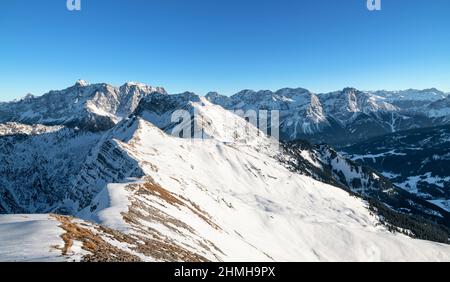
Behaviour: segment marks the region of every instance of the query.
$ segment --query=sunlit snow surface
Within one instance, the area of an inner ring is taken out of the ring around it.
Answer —
[[[59,249],[64,245],[63,241],[60,236],[63,234],[63,230],[58,227],[59,223],[48,215],[0,215],[0,261],[41,261],[45,262],[50,261],[59,261],[64,260]]]
[[[220,136],[203,141],[193,141],[170,136],[145,119],[146,115],[121,123],[107,136],[118,145],[114,150],[126,153],[114,155],[119,159],[102,159],[102,164],[114,165],[120,164],[124,155],[135,160],[146,176],[139,179],[130,179],[125,183],[105,185],[89,205],[77,215],[81,218],[117,230],[128,236],[140,236],[142,241],[153,234],[180,248],[197,254],[211,261],[450,261],[450,246],[412,239],[403,235],[389,233],[369,211],[365,202],[340,189],[291,172],[275,160],[269,140],[264,137],[252,138],[238,143],[228,142],[231,135]],[[78,242],[65,258],[57,251],[63,243],[60,236],[64,233],[57,221],[47,215],[37,216],[33,215],[28,218],[21,216],[0,216],[0,260],[28,260],[36,261],[81,259],[81,248]],[[139,241],[119,242],[112,236],[102,236],[105,241],[143,260],[155,262],[154,254],[141,252],[133,247]],[[223,114],[221,107],[209,106],[205,115],[214,121],[204,132],[220,132],[213,126]],[[94,161],[89,172],[95,180],[100,179],[102,171]],[[76,224],[83,224],[82,220],[77,220]]]

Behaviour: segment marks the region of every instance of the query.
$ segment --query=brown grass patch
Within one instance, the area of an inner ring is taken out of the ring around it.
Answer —
[[[215,229],[219,231],[220,227],[212,221],[211,217],[196,204],[190,200],[180,195],[174,194],[165,189],[151,180],[147,178],[147,182],[137,187],[137,194],[145,194],[154,196],[160,198],[169,204],[179,207],[186,207],[192,212],[199,217],[204,221]]]
[[[61,223],[60,227],[67,232],[60,236],[64,242],[64,247],[60,249],[63,256],[70,256],[70,252],[74,241],[78,241],[82,243],[82,249],[90,253],[81,258],[85,262],[138,262],[142,260],[137,256],[110,244],[103,239],[99,234],[108,237],[117,242],[126,244],[130,250],[140,253],[148,257],[159,261],[176,262],[207,262],[208,260],[202,256],[187,250],[169,241],[166,241],[156,233],[156,236],[129,235],[103,226],[91,226],[99,232],[98,234],[73,222],[71,217],[57,215],[51,215]]]
[[[70,250],[73,245],[73,241],[78,241],[82,243],[82,249],[90,253],[90,254],[84,256],[82,261],[89,262],[136,262],[140,261],[139,257],[126,252],[108,243],[98,235],[94,234],[91,230],[82,227],[74,223],[69,217],[57,215],[53,215],[61,224],[61,228],[66,231],[61,237],[65,244],[62,250],[62,255],[65,256],[69,255]],[[105,228],[104,230],[109,232],[114,236],[116,232],[111,232]]]

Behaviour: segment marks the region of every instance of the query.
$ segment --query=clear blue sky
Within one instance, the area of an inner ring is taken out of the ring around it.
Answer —
[[[118,86],[129,80],[166,87],[170,94],[189,90],[201,94],[214,90],[229,95],[243,89],[276,89],[284,87],[304,87],[316,92],[323,92],[353,86],[362,89],[395,89],[436,87],[450,92],[450,0],[382,0],[382,11],[372,13],[366,9],[366,0],[82,0],[82,9],[79,13],[66,10],[66,0],[2,0],[0,4],[0,100],[9,100],[31,93],[39,95],[51,89],[61,89],[73,84],[79,78],[92,82],[107,82]]]

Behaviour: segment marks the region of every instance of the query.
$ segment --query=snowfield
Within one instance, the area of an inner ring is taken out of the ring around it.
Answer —
[[[0,215],[0,260],[4,262],[25,261],[37,261],[48,262],[66,260],[62,257],[61,252],[58,248],[62,248],[64,243],[61,237],[63,230],[58,227],[59,223],[48,215]]]
[[[198,254],[207,260],[218,261],[450,261],[450,246],[412,239],[403,235],[390,234],[368,210],[366,203],[342,190],[290,172],[265,153],[258,152],[251,146],[244,145],[236,147],[214,140],[194,142],[170,136],[143,119],[137,119],[137,128],[127,142],[121,143],[122,148],[139,161],[147,177],[127,183],[108,185],[79,216],[132,236],[146,237],[153,233],[186,251]],[[1,242],[0,254],[1,260],[69,260],[50,246],[63,244],[59,236],[64,232],[54,219],[45,216],[32,216],[30,220],[17,216],[1,216],[0,238]],[[109,239],[108,243],[143,260],[150,261],[161,261],[153,256],[132,249],[131,243],[118,242],[106,234],[98,234]],[[72,251],[72,257],[80,259],[80,255]],[[30,246],[29,250],[23,249],[23,245]]]

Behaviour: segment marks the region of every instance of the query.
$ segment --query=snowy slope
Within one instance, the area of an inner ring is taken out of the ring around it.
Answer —
[[[181,248],[198,254],[210,260],[429,260],[448,260],[450,254],[447,246],[410,239],[404,236],[389,233],[368,210],[367,204],[344,191],[292,172],[279,163],[264,149],[259,151],[253,144],[236,146],[213,139],[194,142],[170,136],[145,120],[145,114],[123,123],[115,131],[117,148],[138,162],[145,175],[138,180],[124,179],[122,185],[106,186],[87,208],[80,212],[79,216],[137,236],[148,237],[156,233],[158,240],[169,240]],[[108,200],[117,204],[111,208],[104,204]],[[117,164],[118,159],[106,161]],[[266,143],[262,136],[259,143]]]
[[[389,233],[368,210],[366,203],[342,190],[291,172],[264,153],[259,153],[250,146],[237,148],[215,140],[210,140],[198,143],[169,136],[143,119],[137,119],[137,128],[127,142],[121,143],[122,149],[140,161],[146,177],[118,185],[108,185],[87,208],[78,215],[123,232],[131,241],[115,245],[140,259],[153,261],[158,255],[143,247],[134,249],[128,245],[147,240],[151,243],[170,244],[175,252],[174,259],[180,259],[179,254],[184,253],[187,260],[198,258],[217,261],[257,260],[272,261],[395,261],[404,260],[435,261],[450,260],[450,246],[411,239],[403,235]],[[117,233],[110,243],[118,238]]]
[[[47,215],[0,215],[0,261],[4,262],[7,261],[11,262],[18,261],[62,261],[61,252],[58,248],[62,248],[64,243],[61,237],[63,231],[58,226],[58,222]]]
[[[417,237],[440,242],[447,242],[448,235],[445,235],[446,229],[450,222],[450,213],[442,208],[442,204],[438,202],[430,203],[415,193],[409,193],[392,183],[388,177],[373,169],[371,164],[362,163],[348,159],[327,145],[312,145],[305,141],[293,141],[282,145],[283,153],[279,155],[279,160],[289,169],[294,172],[312,177],[317,180],[343,189],[370,200],[371,207],[378,210],[377,214],[383,217],[385,221],[401,230],[408,230],[408,235],[412,234]],[[423,226],[429,226],[430,222],[442,224],[441,229],[444,233],[439,234],[430,229],[427,235],[423,233]],[[386,209],[379,209],[380,204],[390,208]],[[404,214],[408,214],[411,218],[405,218]],[[388,164],[388,160],[379,162]]]
[[[200,143],[169,136],[143,119],[137,119],[137,128],[122,148],[140,160],[146,176],[139,180],[130,180],[120,185],[109,185],[92,201],[92,205],[80,212],[81,216],[107,226],[103,230],[94,225],[73,219],[70,223],[92,231],[94,237],[115,249],[107,251],[120,254],[119,259],[158,261],[203,259],[217,261],[257,260],[272,261],[347,261],[450,260],[450,246],[411,239],[403,235],[390,234],[367,209],[367,204],[342,190],[291,172],[264,153],[258,153],[251,147],[234,147],[215,140],[208,140]],[[80,242],[86,248],[84,256],[80,256],[80,243],[66,250],[67,258],[86,259],[90,254],[87,242]],[[144,246],[169,246],[173,256],[163,256],[155,249]],[[47,231],[47,226],[37,233],[59,234],[61,227],[53,227],[54,231]],[[77,232],[66,226],[68,236],[77,237]]]
[[[366,202],[337,187],[315,180],[310,176],[294,171],[280,161],[280,153],[270,139],[240,117],[192,93],[172,95],[153,93],[142,98],[133,115],[120,117],[117,124],[104,133],[92,133],[76,129],[64,128],[57,131],[34,135],[0,137],[8,161],[2,173],[9,176],[0,187],[10,194],[8,202],[3,201],[3,208],[7,213],[13,204],[29,212],[56,212],[70,214],[76,218],[54,215],[30,215],[30,221],[14,215],[0,216],[0,242],[9,245],[0,249],[0,260],[24,260],[28,253],[20,245],[21,240],[30,245],[30,260],[137,261],[380,261],[450,261],[450,246],[426,241],[416,240],[398,233],[391,233]],[[343,172],[347,182],[357,177],[351,167],[328,155],[316,155],[310,150],[300,152],[301,157],[317,168],[329,164]],[[197,112],[197,120],[183,124],[193,126],[194,139],[179,138],[179,121],[171,118],[172,114],[181,109],[191,115]],[[24,172],[30,167],[36,168],[18,180],[14,179],[16,159],[21,159],[21,168]],[[312,95],[306,110],[315,108],[314,113],[320,112],[318,101]],[[21,230],[30,230],[44,240],[36,241]],[[381,176],[366,175],[367,185]],[[31,147],[37,159],[27,158]],[[21,181],[28,183],[25,190],[20,185]],[[55,254],[48,255],[49,250],[57,250]],[[80,83],[79,87],[88,87],[85,83]],[[15,240],[10,234],[15,234],[19,240]]]
[[[0,136],[0,177],[0,213],[38,213],[54,211],[65,197],[67,191],[72,185],[72,181],[85,161],[92,147],[96,145],[101,137],[101,133],[94,133],[62,127],[29,126],[14,124],[14,128],[8,127],[8,131],[14,131],[13,135]]]

